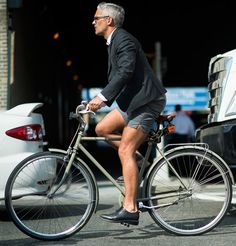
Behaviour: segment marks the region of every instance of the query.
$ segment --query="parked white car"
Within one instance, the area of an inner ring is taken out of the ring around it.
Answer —
[[[45,134],[45,130],[43,118],[41,114],[33,112],[36,109],[42,106],[42,103],[26,103],[17,106],[9,110],[5,111],[0,111],[0,175],[0,204],[4,203],[3,202],[4,196],[4,192],[7,180],[10,174],[14,168],[17,164],[28,156],[34,153],[43,152],[43,137]]]

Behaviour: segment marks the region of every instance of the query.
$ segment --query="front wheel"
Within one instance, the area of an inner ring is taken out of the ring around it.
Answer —
[[[57,153],[43,152],[44,153],[35,154],[25,159],[14,169],[7,182],[5,193],[5,201],[7,210],[15,225],[24,233],[34,238],[42,240],[54,240],[63,239],[73,234],[82,228],[88,221],[95,210],[96,200],[95,184],[86,166],[75,159],[70,170],[65,179],[61,182],[67,162],[64,157],[66,155]]]
[[[151,208],[149,212],[154,221],[164,229],[169,232],[179,235],[198,235],[207,232],[211,230],[220,223],[227,211],[231,203],[232,195],[232,184],[228,170],[211,152],[207,151],[203,148],[190,148],[178,147],[166,153],[166,159],[162,158],[154,167],[148,177],[146,188],[146,194],[149,199],[148,203]]]

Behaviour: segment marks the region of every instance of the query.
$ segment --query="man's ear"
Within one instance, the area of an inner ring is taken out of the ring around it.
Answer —
[[[112,25],[113,21],[113,18],[109,16],[107,19],[107,21],[108,25]]]

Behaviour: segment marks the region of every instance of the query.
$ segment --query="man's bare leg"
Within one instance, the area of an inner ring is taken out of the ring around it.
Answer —
[[[136,151],[142,142],[146,140],[147,134],[143,133],[140,129],[136,129],[126,126],[123,131],[122,137],[118,151],[120,159],[122,164],[122,168],[125,184],[125,195],[123,207],[118,210],[114,213],[110,214],[105,214],[101,215],[101,218],[107,221],[115,223],[120,223],[126,225],[132,224],[133,225],[138,225],[139,221],[139,213],[136,200],[137,196],[138,184],[138,169],[135,154]]]
[[[138,175],[138,168],[135,154],[140,145],[144,142],[147,136],[147,134],[142,132],[140,129],[135,129],[128,126],[124,128],[118,152],[122,165],[122,170],[124,178],[125,190],[124,207],[126,210],[130,212],[134,212],[138,210],[137,205],[136,199],[137,195]]]
[[[96,126],[95,131],[98,136],[109,137],[113,138],[121,136],[122,133],[125,126],[126,126],[126,121],[125,123],[124,119],[120,113],[117,109],[114,109],[106,115]],[[116,149],[118,149],[120,145],[120,141],[109,141],[110,144]],[[136,159],[141,159],[143,158],[141,154],[137,151],[136,152]]]
[[[98,136],[100,136],[112,138],[120,136],[126,124],[123,117],[117,109],[114,109],[106,115],[96,126],[95,131]],[[120,141],[109,141],[110,144],[117,149],[118,149],[119,145],[120,145]]]

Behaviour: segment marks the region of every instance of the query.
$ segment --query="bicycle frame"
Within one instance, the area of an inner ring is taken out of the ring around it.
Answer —
[[[67,151],[67,157],[66,157],[69,161],[66,168],[65,172],[59,184],[48,196],[53,196],[63,183],[69,172],[73,162],[76,157],[77,159],[77,154],[79,150],[100,170],[103,174],[121,193],[124,197],[124,188],[110,175],[94,157],[82,144],[83,141],[107,141],[105,142],[113,141],[117,141],[121,140],[121,137],[112,138],[102,137],[88,137],[84,136],[85,131],[87,123],[76,110],[76,114],[71,113],[70,118],[76,118],[79,122],[79,124],[75,134],[71,142]],[[144,172],[153,146],[155,143],[156,148],[160,155],[160,158],[164,158],[168,166],[173,172],[176,176],[183,187],[187,190],[188,188],[182,181],[181,177],[179,175],[173,167],[166,157],[166,153],[158,147],[157,143],[161,141],[161,137],[163,134],[160,129],[157,133],[147,139],[148,147],[144,156],[144,161],[139,172],[138,183],[138,188],[141,186],[142,178]],[[146,201],[152,199],[156,199],[157,197],[145,197],[145,191],[141,188],[141,194],[138,195],[137,201],[139,202]],[[225,163],[226,169],[230,174],[231,179],[233,184],[234,184],[233,176],[229,168]],[[149,175],[152,169],[158,161],[157,159],[154,164],[150,167],[148,171],[147,176]],[[206,152],[209,151],[208,147],[204,144]],[[144,179],[144,187],[146,186],[146,182]],[[183,195],[188,195],[187,193],[183,193]],[[198,143],[194,146],[201,144],[202,143]],[[95,177],[94,179],[95,183],[96,183]],[[200,163],[199,167],[202,165]],[[96,192],[98,193],[98,188]],[[168,194],[171,196],[173,194]],[[160,199],[162,197],[158,197]],[[169,153],[169,151],[166,152]]]
[[[103,168],[103,167],[87,149],[83,146],[82,142],[89,141],[107,141],[105,142],[112,141],[118,141],[122,138],[120,137],[115,138],[99,137],[89,137],[81,136],[84,134],[79,132],[75,143],[72,149],[70,146],[67,151],[67,152],[63,150],[53,148],[49,148],[49,151],[56,152],[60,152],[66,154],[66,153],[70,155],[69,162],[66,169],[65,174],[65,175],[68,173],[75,158],[77,158],[77,152],[80,150],[101,172],[121,193],[124,197],[124,189],[110,174],[107,170]],[[139,175],[139,184],[140,186],[142,176],[144,172],[147,161],[151,153],[151,152],[153,144],[154,143],[148,142],[148,146],[144,157],[144,162],[140,170]],[[60,183],[55,191],[52,192],[54,193],[59,189],[60,185]],[[62,184],[63,182],[65,177],[63,177],[61,181]]]
[[[81,161],[77,156],[79,149],[101,172],[121,193],[124,197],[124,188],[109,174],[95,158],[83,145],[82,142],[89,141],[120,141],[121,137],[114,138],[100,137],[87,137],[83,136],[83,132],[77,132],[77,137],[75,143],[73,147],[70,145],[67,151],[68,152],[56,149],[49,149],[50,151],[55,152],[60,152],[65,154],[70,155],[68,164],[64,175],[59,184],[48,196],[52,196],[60,187],[63,183],[70,168],[75,158],[79,159]],[[138,187],[140,187],[142,180],[142,176],[146,167],[147,161],[148,160],[152,150],[152,148],[155,143],[149,140],[147,149],[144,156],[144,161],[139,172]],[[142,202],[157,198],[157,196],[153,197],[144,197],[145,193],[142,189],[142,193],[138,196],[137,200],[143,208],[150,208],[142,204]],[[178,177],[178,175],[169,161],[165,157],[165,155],[159,148],[156,144],[156,148],[160,154],[160,157],[164,157],[167,161],[167,162],[170,167],[175,173]],[[158,196],[159,199],[173,196],[177,196],[172,194],[166,195],[168,194]],[[154,207],[159,207],[168,206],[171,204],[160,205]],[[182,182],[180,176],[179,179],[183,186],[187,188]],[[94,178],[95,184],[97,179]],[[98,189],[96,190],[97,194],[98,194]],[[183,195],[187,195],[184,192]]]

